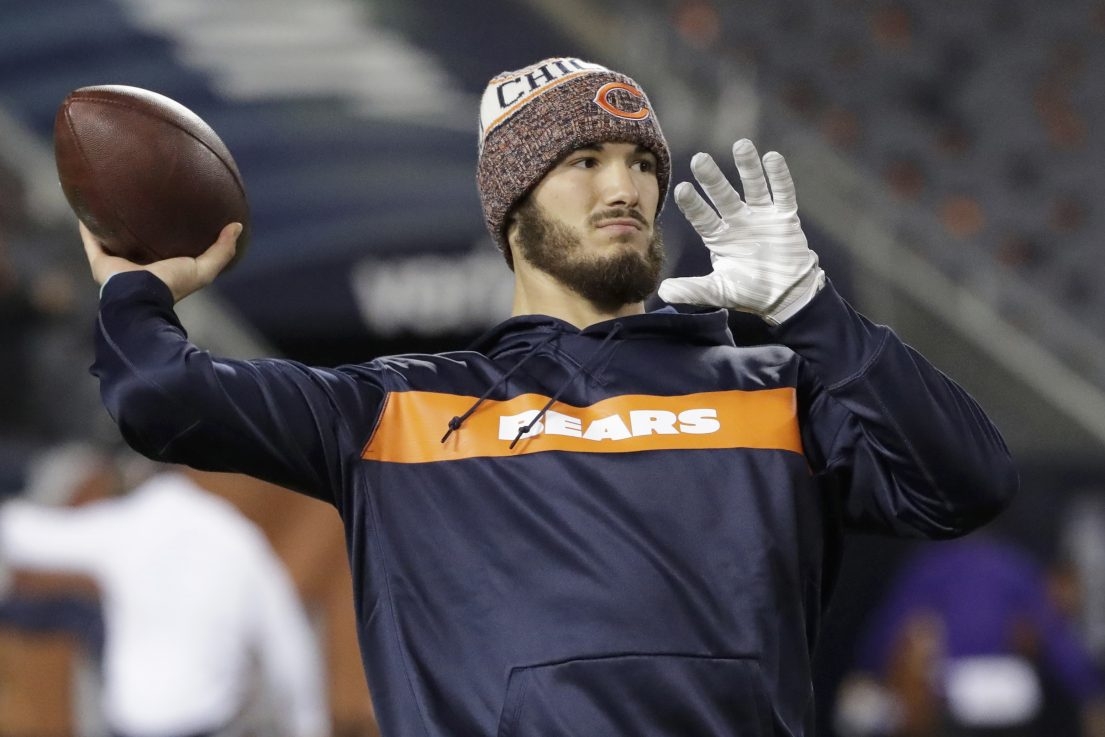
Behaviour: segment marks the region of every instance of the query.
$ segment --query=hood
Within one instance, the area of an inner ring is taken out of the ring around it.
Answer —
[[[725,309],[701,313],[680,313],[669,306],[657,311],[607,320],[581,329],[561,319],[542,315],[525,315],[512,317],[495,327],[475,342],[471,349],[494,359],[514,354],[517,361],[463,413],[450,420],[441,441],[445,443],[453,433],[461,429],[465,420],[478,410],[482,403],[532,358],[545,349],[557,350],[553,344],[560,343],[560,338],[583,338],[587,345],[576,357],[574,370],[531,421],[520,429],[511,444],[511,448],[537,424],[577,377],[588,373],[614,340],[659,339],[669,338],[684,344],[719,345],[734,345]]]
[[[729,329],[727,310],[720,309],[697,313],[682,313],[671,307],[665,307],[655,311],[606,320],[581,329],[561,319],[544,315],[524,315],[512,317],[500,323],[485,333],[470,346],[472,350],[494,358],[510,352],[529,350],[539,343],[547,343],[555,336],[582,336],[603,340],[616,330],[618,340],[673,338],[681,342],[703,345],[735,345],[733,335]]]

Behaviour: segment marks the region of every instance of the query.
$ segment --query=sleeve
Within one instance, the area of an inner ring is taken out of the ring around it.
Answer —
[[[796,352],[814,376],[807,416],[820,467],[839,491],[844,527],[905,537],[948,538],[962,535],[990,520],[1009,503],[1018,486],[1017,472],[1001,435],[972,397],[886,327],[873,324],[850,306],[828,283],[803,310],[774,330],[776,338]]]
[[[172,309],[172,296],[165,284],[147,272],[129,272],[114,276],[104,287],[97,321],[95,362],[91,372],[99,379],[102,400],[129,445],[151,459],[207,470],[244,473],[337,504],[347,443],[356,441],[355,427],[368,437],[385,393],[368,371],[355,375],[348,371],[319,369],[284,360],[237,361],[217,358],[191,344]]]
[[[252,579],[255,590],[253,600],[257,653],[268,701],[280,714],[280,722],[291,737],[326,737],[330,732],[329,714],[325,694],[322,660],[317,638],[293,583],[282,563],[266,543],[260,543],[257,552],[257,570]]]
[[[105,517],[94,512],[42,507],[20,500],[13,500],[0,506],[0,560],[12,568],[63,570],[92,574],[97,572],[98,553],[105,541],[111,539],[114,529]]]

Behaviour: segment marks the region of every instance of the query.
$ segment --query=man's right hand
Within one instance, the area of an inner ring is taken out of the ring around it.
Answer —
[[[83,224],[79,223],[80,232],[93,277],[97,284],[102,285],[113,275],[128,271],[146,270],[155,275],[168,286],[176,302],[211,283],[233,258],[236,248],[236,241],[242,230],[242,224],[232,223],[223,228],[214,244],[198,257],[175,257],[143,265],[107,253],[97,239]]]

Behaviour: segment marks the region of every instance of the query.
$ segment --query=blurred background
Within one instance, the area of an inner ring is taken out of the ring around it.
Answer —
[[[819,645],[816,688],[822,735],[1072,735],[1105,733],[1100,670],[1105,654],[1105,176],[1105,0],[790,0],[222,0],[0,0],[0,496],[22,496],[32,458],[65,441],[118,442],[88,373],[96,298],[71,214],[57,184],[51,145],[54,112],[68,91],[85,85],[129,83],[179,100],[211,124],[234,154],[251,197],[253,238],[247,257],[206,292],[183,301],[179,310],[193,340],[221,355],[281,355],[328,366],[390,353],[459,349],[509,312],[510,276],[483,226],[474,181],[478,97],[490,76],[550,56],[575,55],[627,72],[648,90],[672,147],[676,179],[687,179],[690,155],[704,150],[727,162],[730,143],[743,136],[788,157],[808,238],[836,286],[865,314],[892,327],[979,399],[1001,428],[1019,464],[1023,490],[1013,508],[975,540],[927,545],[862,537],[852,538]],[[194,473],[194,479],[259,523],[291,574],[320,641],[334,735],[375,735],[371,704],[360,669],[340,524],[330,507],[241,477]],[[62,616],[55,625],[30,627],[0,609],[0,737],[97,736],[96,677],[87,677],[87,648]],[[705,252],[672,206],[663,214],[671,274],[705,273]],[[757,340],[755,324],[734,315],[738,339]]]

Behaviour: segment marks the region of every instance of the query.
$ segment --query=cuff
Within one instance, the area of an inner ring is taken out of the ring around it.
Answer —
[[[804,308],[822,289],[827,281],[823,270],[818,267],[813,278],[803,294],[777,313],[764,317],[770,325],[777,326],[785,322]]]
[[[117,272],[106,279],[101,286],[99,295],[101,304],[119,298],[127,298],[139,294],[158,302],[165,302],[167,306],[172,307],[174,300],[170,289],[164,282],[147,270],[134,270]]]
[[[784,323],[770,329],[774,339],[790,348],[809,362],[825,384],[830,387],[844,383],[862,374],[881,351],[889,331],[885,326],[874,324],[853,309],[834,288],[830,280],[826,280],[825,287],[810,298],[807,304]]]

